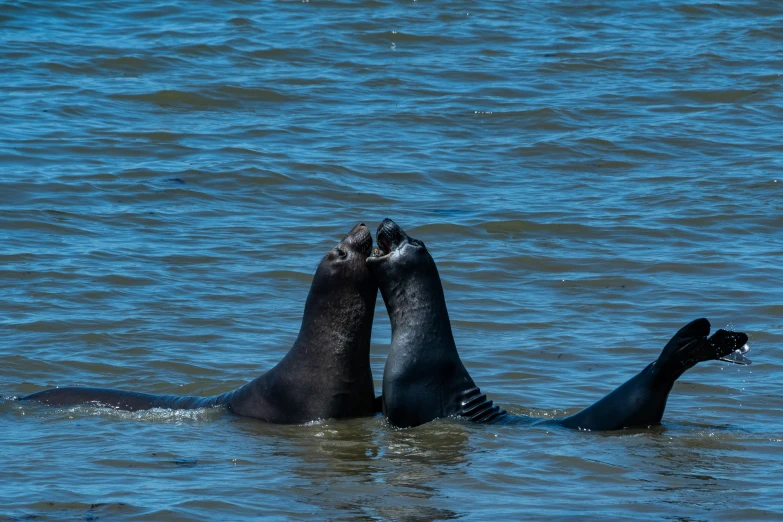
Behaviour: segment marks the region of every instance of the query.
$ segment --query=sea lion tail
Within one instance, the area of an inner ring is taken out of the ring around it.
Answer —
[[[740,364],[750,364],[750,360],[742,355],[748,350],[747,345],[748,337],[745,333],[729,331],[721,329],[717,330],[712,336],[708,337],[710,330],[710,324],[707,319],[703,318],[691,322],[678,331],[665,346],[655,365],[659,367],[662,376],[675,380],[687,370],[700,362],[719,359]]]

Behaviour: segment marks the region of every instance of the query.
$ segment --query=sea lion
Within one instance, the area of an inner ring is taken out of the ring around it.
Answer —
[[[20,398],[60,406],[88,403],[131,411],[155,408],[188,409],[225,406],[232,413],[273,423],[298,424],[318,419],[372,416],[377,412],[369,356],[372,325],[377,294],[377,284],[365,262],[372,249],[372,239],[369,229],[362,223],[353,228],[340,242],[323,257],[315,273],[307,299],[299,335],[288,353],[275,367],[236,390],[213,397],[158,395],[111,389],[80,387],[66,387],[45,390]]]
[[[452,332],[441,281],[435,264],[422,241],[409,237],[393,220],[386,219],[378,226],[377,239],[378,247],[366,261],[377,281],[390,318],[392,329],[391,349],[385,364],[381,401],[382,411],[391,424],[398,427],[412,427],[443,417],[458,415],[466,416],[475,421],[490,421],[506,413],[484,396],[475,384],[459,357]]]
[[[441,281],[435,264],[424,243],[409,236],[392,220],[386,218],[380,225],[376,236],[378,245],[367,262],[379,285],[392,324],[392,342],[383,377],[382,410],[389,422],[396,427],[413,427],[441,417],[462,416],[477,422],[489,422],[512,417],[486,397],[475,384],[459,357],[453,337]],[[710,325],[706,319],[698,319],[681,329],[666,346],[657,361],[649,365],[636,376],[593,405],[572,416],[554,421],[565,427],[595,430],[611,430],[632,427],[643,427],[660,423],[668,395],[675,380],[687,369],[702,361],[723,358],[743,364],[750,362],[741,355],[748,337],[743,333],[719,330],[708,339]]]

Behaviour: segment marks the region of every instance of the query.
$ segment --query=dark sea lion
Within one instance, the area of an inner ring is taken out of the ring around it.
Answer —
[[[487,422],[512,417],[488,400],[475,384],[459,357],[452,333],[442,285],[435,263],[422,242],[409,236],[391,220],[385,219],[379,227],[377,235],[378,247],[367,262],[378,282],[392,324],[392,342],[383,377],[382,410],[390,423],[399,427],[413,427],[441,417],[463,416],[477,422]],[[702,361],[724,358],[739,363],[749,363],[741,354],[748,337],[743,333],[719,330],[708,339],[710,325],[706,319],[698,319],[681,329],[666,346],[658,359],[633,378],[593,405],[572,416],[554,421],[566,427],[594,430],[611,430],[629,427],[644,427],[660,423],[669,393],[674,382],[684,371]]]
[[[156,408],[189,409],[224,406],[233,413],[270,422],[296,424],[319,419],[373,416],[377,411],[369,359],[371,332],[378,287],[365,262],[373,246],[369,229],[363,224],[359,224],[323,257],[316,271],[306,302],[300,332],[292,348],[275,367],[235,391],[211,397],[157,395],[110,389],[82,387],[66,387],[46,390],[20,398],[60,406],[88,403],[131,411]]]
[[[444,416],[463,415],[477,421],[490,421],[505,413],[486,398],[475,384],[459,357],[453,336],[442,286],[436,265],[423,243],[406,235],[392,220],[386,218],[378,228],[378,250],[366,261],[378,283],[391,321],[392,331],[391,349],[385,365],[383,379],[382,410],[389,423],[399,427],[413,427]]]

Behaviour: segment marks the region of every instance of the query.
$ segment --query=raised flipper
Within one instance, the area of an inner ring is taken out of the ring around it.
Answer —
[[[749,344],[746,344],[723,357],[720,357],[720,360],[737,364],[744,365],[749,365],[753,362],[744,355],[750,350]]]
[[[710,322],[703,318],[689,323],[674,335],[664,348],[658,359],[628,381],[591,406],[572,416],[559,420],[560,425],[570,428],[589,430],[614,430],[633,427],[646,427],[660,423],[670,391],[675,381],[688,369],[703,361],[734,357],[746,364],[750,363],[742,354],[747,351],[746,345],[748,338],[744,333],[719,330],[709,339]]]
[[[751,364],[742,354],[748,351],[747,344],[748,339],[747,334],[720,329],[708,338],[711,323],[706,319],[702,318],[694,321],[682,328],[667,344],[655,364],[659,366],[663,377],[670,373],[674,381],[683,373],[700,362],[711,360],[725,359],[730,356],[739,356],[743,359],[731,360],[730,362],[745,364]]]

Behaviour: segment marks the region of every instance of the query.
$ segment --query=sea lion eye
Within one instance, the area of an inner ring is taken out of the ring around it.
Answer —
[[[336,248],[336,252],[340,258],[345,258],[346,256],[346,252],[339,248]]]

